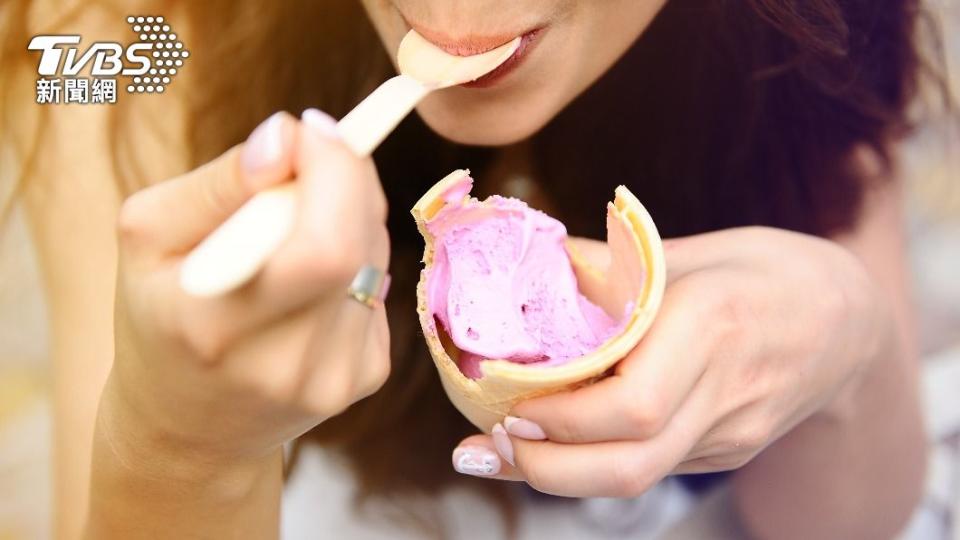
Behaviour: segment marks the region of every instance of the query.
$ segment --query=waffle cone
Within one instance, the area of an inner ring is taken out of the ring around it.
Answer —
[[[416,203],[411,212],[425,241],[424,265],[417,288],[419,322],[448,397],[461,413],[482,431],[489,433],[494,424],[501,421],[515,403],[525,399],[574,388],[596,381],[635,347],[651,325],[662,299],[667,277],[661,240],[652,219],[637,198],[623,185],[616,188],[613,201],[607,204],[607,241],[611,254],[609,267],[605,269],[594,267],[568,242],[566,247],[576,275],[580,292],[615,318],[619,318],[628,304],[632,307],[622,331],[612,337],[591,353],[555,366],[542,366],[490,359],[480,363],[481,378],[471,380],[462,373],[456,362],[460,352],[428,311],[427,280],[433,263],[434,239],[425,226],[446,204],[459,204],[463,201],[448,201],[450,193],[470,182],[468,170],[457,170],[438,182]]]

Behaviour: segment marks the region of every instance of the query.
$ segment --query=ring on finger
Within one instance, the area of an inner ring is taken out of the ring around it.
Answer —
[[[391,279],[390,274],[372,265],[367,264],[360,268],[347,290],[348,296],[370,308],[375,308],[378,303],[382,304],[386,297],[389,290]]]

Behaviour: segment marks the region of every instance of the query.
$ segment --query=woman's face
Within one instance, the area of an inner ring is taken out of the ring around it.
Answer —
[[[412,28],[448,52],[463,55],[476,54],[503,44],[518,36],[524,36],[521,48],[492,78],[479,80],[479,84],[449,88],[432,94],[419,105],[418,112],[427,124],[440,135],[460,143],[482,145],[504,145],[529,137],[541,128],[577,96],[594,82],[622,55],[649,24],[667,0],[362,0],[367,12],[394,62],[401,39]]]

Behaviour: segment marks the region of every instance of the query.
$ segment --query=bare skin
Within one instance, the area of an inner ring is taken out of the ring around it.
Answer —
[[[53,114],[53,138],[46,160],[25,197],[43,269],[51,315],[55,370],[57,538],[88,537],[276,537],[281,485],[279,445],[378,388],[386,374],[386,330],[382,310],[368,314],[342,296],[343,286],[360,260],[387,264],[380,204],[342,217],[365,237],[352,239],[372,251],[325,266],[297,246],[315,241],[329,223],[305,221],[252,291],[210,303],[177,297],[170,276],[183,252],[259,188],[295,177],[304,187],[303,205],[335,204],[320,216],[378,198],[379,187],[372,163],[351,157],[338,142],[291,118],[281,120],[282,153],[258,169],[245,169],[244,146],[231,150],[210,166],[187,172],[178,150],[148,139],[141,150],[156,187],[122,204],[104,149],[106,123],[97,111],[73,109]],[[640,493],[654,480],[684,463],[687,470],[721,470],[749,463],[735,475],[734,488],[743,521],[760,537],[872,537],[893,535],[916,501],[922,476],[923,442],[915,385],[917,373],[907,296],[896,183],[890,183],[870,197],[855,231],[831,242],[797,238],[797,260],[803,248],[827,256],[808,279],[825,284],[830,276],[851,276],[835,293],[856,300],[836,311],[808,312],[804,324],[776,325],[766,330],[780,343],[796,342],[796,326],[815,334],[826,312],[837,320],[864,321],[819,352],[842,366],[826,369],[798,353],[819,375],[814,382],[777,378],[777,384],[794,392],[796,407],[772,407],[773,396],[758,397],[754,413],[735,422],[696,411],[688,413],[703,432],[669,440],[655,468],[619,476],[632,481],[611,483],[602,474],[585,483],[577,478],[597,466],[558,467],[564,456],[543,451],[535,462],[523,458],[544,442],[513,439],[517,469],[504,465],[503,477],[530,480],[536,487],[563,494],[622,495]],[[672,274],[703,268],[704,289],[767,267],[743,254],[744,271],[710,272],[723,257],[684,258],[683,243],[718,245],[740,230],[681,240],[672,248]],[[663,393],[655,429],[639,430],[637,425],[598,422],[610,432],[578,434],[603,440],[633,429],[632,437],[657,442],[694,391],[684,387]],[[529,403],[514,412],[541,424],[552,441],[578,439]],[[317,193],[318,178],[338,178],[342,185],[362,186],[363,192]],[[683,337],[666,333],[649,348],[680,350]],[[361,328],[371,336],[364,351],[338,337],[357,334]],[[326,170],[297,154],[304,145],[326,157]],[[190,205],[194,222],[169,221],[170,209]],[[758,249],[779,247],[783,237],[773,232],[757,237]],[[751,435],[738,442],[732,437],[707,438],[713,427]],[[735,377],[751,365],[731,361],[719,374]],[[173,92],[165,97],[164,112],[179,126]],[[427,121],[445,135],[443,114],[426,112]],[[322,284],[301,298],[297,278]],[[317,391],[310,392],[293,383],[305,372]],[[218,314],[186,324],[182,317],[193,313]],[[551,115],[531,115],[528,131]],[[330,253],[348,251],[328,237]],[[523,133],[502,133],[502,143],[511,142]],[[278,355],[292,360],[286,364],[266,361]],[[838,505],[845,500],[857,502],[853,510]],[[226,414],[244,406],[250,414]],[[830,448],[827,456],[809,449]],[[888,415],[870,414],[880,406]],[[489,438],[474,439],[492,448]],[[77,137],[76,125],[89,132]],[[703,354],[701,366],[714,361]]]
[[[502,457],[496,478],[525,481],[543,492],[572,496],[638,496],[668,474],[739,469],[733,477],[734,495],[746,527],[761,538],[888,538],[902,526],[920,492],[925,450],[917,393],[917,369],[904,276],[899,194],[895,183],[871,193],[859,229],[831,242],[763,228],[734,229],[667,241],[668,288],[660,315],[644,341],[618,365],[614,376],[580,390],[530,400],[516,406],[510,416],[538,426],[508,427],[502,435],[477,435],[464,440],[461,445],[484,446]],[[846,283],[844,297],[824,301],[834,279]],[[809,392],[828,380],[843,381],[831,391]],[[602,252],[606,246],[588,240],[584,249]],[[861,336],[853,341],[829,342],[851,334]],[[768,290],[765,276],[777,275],[773,288]],[[825,264],[829,271],[810,268]]]

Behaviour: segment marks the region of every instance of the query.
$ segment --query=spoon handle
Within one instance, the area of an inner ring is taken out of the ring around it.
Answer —
[[[241,286],[254,277],[293,229],[297,211],[295,182],[290,182],[267,189],[254,196],[192,250],[185,258],[180,270],[180,285],[183,290],[194,296],[211,297],[227,293]],[[399,123],[433,88],[405,75],[398,75],[386,81],[337,123],[337,131],[345,144],[358,156],[367,157]]]
[[[434,89],[406,75],[397,75],[384,82],[351,111],[338,122],[337,130],[345,143],[357,156],[364,157],[373,152],[379,145],[428,93]]]

